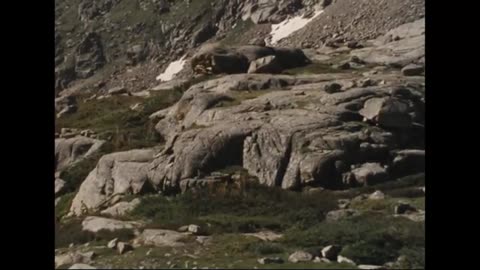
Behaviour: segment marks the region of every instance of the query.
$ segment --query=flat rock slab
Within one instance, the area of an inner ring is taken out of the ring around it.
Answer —
[[[135,229],[141,227],[142,224],[138,222],[131,222],[105,218],[101,217],[89,216],[84,219],[82,223],[82,229],[85,231],[89,231],[95,233],[101,230],[106,230],[113,231],[127,229]]]

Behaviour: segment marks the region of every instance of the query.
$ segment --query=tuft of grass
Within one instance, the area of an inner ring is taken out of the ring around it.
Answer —
[[[83,129],[90,129],[96,132],[101,139],[105,139],[111,141],[111,152],[125,151],[130,149],[151,147],[157,145],[162,142],[162,139],[155,130],[155,124],[148,118],[152,113],[170,106],[180,99],[182,93],[180,90],[172,90],[168,91],[163,91],[145,100],[137,97],[117,96],[101,100],[93,100],[85,103],[80,100],[78,110],[76,113],[57,119],[56,126],[57,131],[64,127]],[[140,101],[144,104],[142,111],[131,111],[130,106]]]
[[[62,195],[60,198],[60,200],[58,203],[55,208],[55,214],[57,219],[58,219],[64,216],[68,213],[69,210],[74,197],[75,197],[75,193],[73,192]]]

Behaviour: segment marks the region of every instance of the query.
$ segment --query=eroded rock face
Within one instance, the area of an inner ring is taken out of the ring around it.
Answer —
[[[80,215],[88,209],[97,209],[103,206],[108,206],[108,203],[119,195],[126,194],[137,194],[148,188],[147,177],[148,164],[152,161],[155,154],[154,150],[149,149],[145,150],[135,150],[124,152],[115,153],[103,156],[99,161],[96,167],[87,177],[80,187],[79,191],[73,200],[71,210],[72,214]]]
[[[139,193],[146,189],[151,189],[165,194],[183,192],[191,188],[214,185],[225,180],[210,174],[230,166],[241,166],[253,177],[266,186],[276,186],[285,189],[300,190],[308,187],[334,189],[344,189],[354,186],[375,184],[401,177],[411,172],[400,169],[424,157],[405,150],[422,148],[424,113],[424,78],[416,76],[403,76],[399,70],[385,71],[379,68],[368,77],[373,82],[383,82],[363,84],[364,75],[349,72],[303,75],[265,74],[231,74],[192,85],[175,105],[152,114],[150,118],[157,123],[155,128],[166,141],[161,151],[141,150],[110,154],[103,157],[82,185],[72,204],[72,213],[80,214],[86,209],[104,209],[111,205],[117,195]],[[281,49],[253,46],[244,46],[241,53],[248,63],[273,52],[276,59]],[[216,52],[214,47],[199,53]],[[296,52],[286,51],[286,59]],[[297,61],[306,61],[299,55],[295,55]],[[334,83],[338,84],[333,92],[330,87]],[[233,52],[223,49],[225,56]]]
[[[141,224],[137,222],[130,222],[111,219],[100,217],[90,216],[86,217],[82,223],[82,229],[85,231],[89,231],[95,233],[102,230],[106,230],[113,231],[127,229],[132,229],[132,230],[141,226]]]
[[[94,139],[81,136],[77,136],[73,138],[65,139],[61,138],[55,139],[55,151],[56,171],[61,171],[77,162],[83,158],[88,157],[99,151],[101,147],[106,141]]]

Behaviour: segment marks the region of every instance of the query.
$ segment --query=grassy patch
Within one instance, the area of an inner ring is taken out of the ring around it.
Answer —
[[[63,117],[57,120],[56,125],[57,132],[64,127],[83,129],[91,129],[98,133],[101,139],[107,139],[111,142],[112,152],[124,151],[130,149],[150,147],[157,145],[162,141],[160,137],[154,128],[155,124],[148,119],[151,114],[174,104],[181,96],[183,92],[176,90],[164,91],[145,100],[137,97],[117,96],[101,100],[94,100],[85,103],[80,100],[78,111],[74,114]],[[130,106],[138,102],[142,102],[144,108],[140,111],[131,111]]]
[[[67,214],[69,210],[74,197],[75,197],[75,193],[73,192],[64,195],[60,197],[60,201],[58,203],[55,208],[55,214],[57,218],[60,218]]]
[[[303,247],[322,246],[333,244],[343,245],[342,255],[352,259],[358,263],[381,265],[389,261],[393,261],[401,254],[401,250],[406,249],[416,249],[424,247],[424,223],[418,223],[402,218],[395,218],[391,216],[386,216],[382,213],[366,213],[357,217],[347,218],[334,223],[321,223],[306,230],[298,229],[292,229],[287,232],[281,241],[288,245]]]
[[[132,211],[132,218],[143,218],[151,220],[151,225],[166,228],[177,228],[182,225],[193,223],[210,223],[214,232],[249,232],[262,229],[284,230],[294,225],[303,228],[315,225],[322,221],[326,213],[336,207],[336,201],[328,191],[321,194],[303,194],[291,191],[286,191],[279,188],[269,188],[248,182],[243,193],[235,194],[209,194],[205,192],[193,193],[189,192],[172,198],[161,196],[152,196],[144,198],[139,206]]]

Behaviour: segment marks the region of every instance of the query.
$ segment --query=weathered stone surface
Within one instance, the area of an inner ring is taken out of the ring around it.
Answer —
[[[352,53],[368,63],[372,63],[386,65],[404,66],[425,57],[425,19],[421,19],[416,21],[402,25],[388,32],[383,36],[378,38],[375,42],[375,46],[356,50]],[[399,40],[390,40],[391,36],[398,36]]]
[[[154,159],[155,151],[151,149],[146,149],[142,150],[134,150],[109,154],[102,157],[99,161],[96,167],[87,177],[80,187],[78,192],[73,200],[70,212],[76,215],[80,215],[88,210],[97,209],[103,206],[108,206],[109,201],[123,194],[130,193],[137,194],[150,187],[147,181],[147,170],[149,163]]]
[[[374,192],[375,193],[370,194],[368,198],[371,200],[381,200],[385,199],[385,194],[381,191],[378,190]]]
[[[366,163],[357,168],[352,170],[352,174],[355,180],[358,184],[365,185],[370,185],[380,183],[388,179],[388,175],[386,169],[378,163]]]
[[[120,202],[111,207],[106,209],[102,211],[101,212],[102,215],[108,215],[114,217],[119,217],[123,216],[133,210],[136,206],[140,204],[140,199],[137,198],[129,202]]]
[[[101,217],[89,216],[84,219],[82,223],[82,230],[91,232],[95,233],[101,230],[106,230],[113,231],[127,229],[134,229],[140,227],[142,224],[138,222],[130,222],[111,219]]]
[[[72,165],[82,159],[90,156],[99,151],[101,147],[106,141],[79,136],[68,139],[59,138],[55,140],[55,151],[56,171],[61,171],[66,168]]]
[[[414,64],[410,64],[402,68],[402,74],[405,76],[417,76],[421,75],[424,71],[424,67],[419,65]]]
[[[313,255],[307,252],[303,251],[296,251],[289,256],[288,261],[292,262],[293,263],[303,262],[310,261],[313,259]]]

